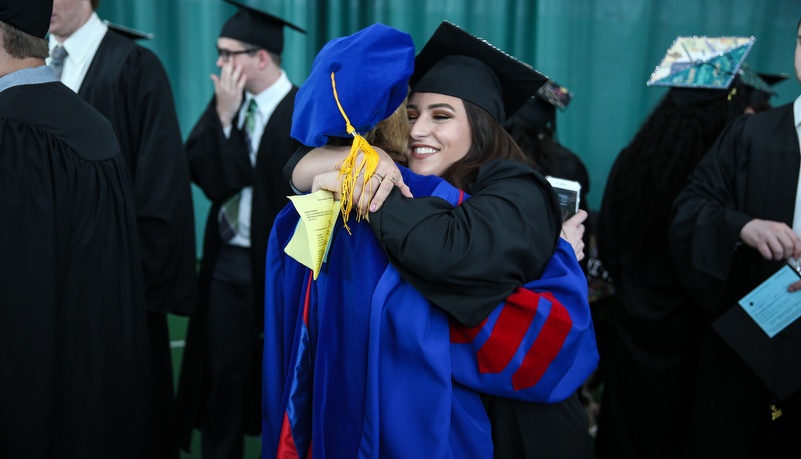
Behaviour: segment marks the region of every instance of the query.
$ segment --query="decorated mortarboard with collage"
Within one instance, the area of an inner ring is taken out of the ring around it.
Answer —
[[[663,86],[681,88],[727,89],[738,73],[746,57],[750,51],[756,39],[752,37],[725,36],[721,37],[693,36],[679,36],[674,41],[659,65],[655,69],[647,83],[650,86]]]
[[[562,110],[564,110],[575,95],[565,87],[560,85],[552,80],[548,80],[536,93],[535,97],[546,101],[552,105]]]

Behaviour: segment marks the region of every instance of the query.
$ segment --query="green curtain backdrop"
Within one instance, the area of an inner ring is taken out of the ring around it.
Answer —
[[[780,96],[774,100],[775,105],[791,102],[801,91],[794,74],[793,59],[797,25],[801,15],[801,2],[795,0],[444,0],[242,0],[286,19],[309,31],[305,36],[289,29],[285,33],[284,67],[294,84],[303,84],[317,51],[332,38],[352,33],[377,21],[411,33],[418,51],[440,22],[447,19],[531,65],[574,92],[575,98],[566,111],[558,115],[558,139],[582,158],[591,175],[590,208],[598,209],[609,167],[620,149],[624,147],[665,90],[645,86],[645,82],[673,40],[680,35],[740,35],[758,38],[747,60],[757,71],[790,74],[791,78],[777,87]],[[161,59],[172,83],[179,118],[185,138],[214,91],[209,74],[216,71],[215,41],[223,23],[236,9],[221,0],[103,0],[98,12],[102,19],[156,34],[154,40],[142,44],[154,50]],[[209,204],[202,193],[195,189],[196,217],[199,248]]]

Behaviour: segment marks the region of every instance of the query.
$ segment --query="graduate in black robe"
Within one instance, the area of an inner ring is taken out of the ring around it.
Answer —
[[[133,39],[147,36],[138,32],[109,25],[89,63],[82,81],[64,78],[80,71],[68,58],[64,64],[63,82],[77,91],[78,95],[102,113],[112,124],[133,182],[145,291],[148,308],[149,349],[151,362],[151,420],[153,457],[178,458],[178,447],[174,436],[175,398],[171,348],[167,320],[167,313],[186,315],[194,313],[197,286],[195,230],[189,170],[168,77],[157,56],[151,51],[135,43]],[[85,1],[55,7],[50,46],[63,46],[69,51],[73,43],[83,44],[89,34],[102,33],[102,24],[93,9],[98,3]]]
[[[45,39],[39,38],[41,51],[33,66],[8,74],[8,61],[21,62],[0,51],[0,134],[0,274],[0,365],[0,457],[105,457],[142,458],[144,453],[148,392],[148,368],[145,302],[134,211],[134,200],[127,167],[109,122],[55,78],[51,69],[43,64],[48,51]],[[0,1],[0,19],[27,27],[20,17],[6,14],[20,8],[43,13],[38,36],[43,38],[49,24],[51,0],[24,2]]]
[[[229,2],[239,6],[240,11],[225,23],[217,43],[220,54],[217,63],[222,70],[218,88],[227,85],[233,67],[263,59],[268,67],[248,66],[247,83],[233,96],[228,92],[222,99],[240,98],[227,127],[223,125],[218,107],[221,98],[216,93],[192,130],[186,143],[192,179],[212,202],[205,229],[202,260],[199,274],[198,313],[190,321],[178,392],[179,426],[182,447],[188,451],[193,427],[202,428],[203,457],[242,457],[243,434],[258,435],[261,431],[260,399],[265,263],[267,243],[274,218],[289,202],[287,196],[293,194],[290,186],[282,177],[284,165],[300,144],[289,136],[297,86],[293,86],[280,66],[284,26],[296,27],[278,18],[235,2]],[[219,218],[223,204],[246,188],[252,188],[249,239],[225,240],[221,236]],[[273,99],[273,93],[287,89],[267,119],[257,118],[265,123],[259,140],[249,139],[245,125],[247,101],[267,97]],[[215,294],[223,289],[223,283],[236,291],[226,298]],[[229,261],[222,269],[220,260],[231,260],[233,256],[239,263],[235,268]],[[243,49],[252,49],[250,53],[224,54]],[[219,280],[229,270],[233,271],[224,283]],[[226,320],[217,320],[222,313]],[[250,152],[255,142],[256,152]]]
[[[598,232],[598,249],[601,260],[614,278],[616,293],[609,312],[609,329],[602,347],[604,385],[595,453],[600,458],[685,457],[689,415],[692,402],[692,381],[695,375],[700,337],[703,325],[699,308],[683,288],[669,258],[667,230],[673,200],[688,176],[731,118],[742,114],[748,102],[743,96],[742,83],[737,79],[731,85],[718,89],[671,88],[637,133],[632,141],[617,157],[609,175],[600,213]]]
[[[78,94],[111,121],[132,175],[136,199],[137,221],[141,244],[149,311],[161,314],[160,320],[166,325],[165,313],[189,315],[195,311],[196,267],[194,220],[189,171],[168,77],[156,55],[148,49],[138,45],[128,35],[110,27],[99,47]]]
[[[799,102],[795,102],[757,114],[742,117],[728,126],[700,163],[675,201],[674,214],[669,232],[671,252],[680,280],[702,309],[704,327],[692,408],[685,419],[691,432],[688,455],[692,457],[801,457],[801,447],[797,434],[801,428],[801,395],[797,392],[784,400],[779,400],[748,366],[710,326],[719,316],[737,305],[737,301],[779,269],[783,262],[766,260],[756,249],[742,242],[741,229],[755,218],[783,224],[788,232],[793,225],[799,170],[801,166],[797,127]],[[801,332],[801,321],[797,320],[772,339],[782,343],[781,352],[797,360],[801,355],[797,337]],[[774,421],[772,405],[776,405],[784,413]],[[777,378],[781,378],[786,369],[776,367]],[[799,54],[796,50],[796,68],[799,69]]]

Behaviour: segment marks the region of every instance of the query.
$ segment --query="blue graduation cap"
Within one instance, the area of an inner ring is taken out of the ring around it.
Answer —
[[[348,216],[352,208],[352,193],[361,174],[365,177],[361,187],[372,186],[371,180],[378,162],[378,155],[362,135],[395,112],[405,99],[408,91],[408,81],[414,66],[414,46],[410,35],[382,24],[374,24],[352,35],[332,40],[324,46],[313,62],[311,73],[296,95],[293,117],[291,136],[305,145],[319,147],[324,145],[330,136],[354,138],[350,153],[338,166],[342,185],[340,193],[341,207],[346,230]],[[364,155],[360,163],[356,160],[362,151]]]
[[[307,146],[319,147],[325,145],[329,136],[350,138],[352,134],[348,130],[348,120],[356,133],[364,134],[393,113],[405,99],[408,91],[408,80],[412,73],[414,64],[414,45],[410,35],[382,24],[374,24],[352,35],[335,39],[327,43],[318,54],[313,63],[310,75],[298,91],[295,101],[291,136]]]

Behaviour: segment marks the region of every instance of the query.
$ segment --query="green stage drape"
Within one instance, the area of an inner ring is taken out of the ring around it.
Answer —
[[[665,90],[644,84],[674,39],[680,35],[740,35],[758,38],[747,60],[758,72],[788,73],[792,78],[776,87],[780,97],[773,100],[776,105],[791,102],[801,91],[794,74],[793,60],[797,25],[801,15],[801,2],[795,0],[444,0],[242,0],[248,4],[285,18],[308,31],[307,36],[288,29],[285,33],[284,67],[294,84],[303,84],[318,49],[328,40],[354,32],[377,21],[411,33],[418,51],[440,22],[446,19],[481,37],[537,69],[574,92],[575,98],[566,111],[558,115],[558,140],[579,155],[585,163],[591,175],[590,208],[598,209],[609,167],[617,154],[628,142]],[[102,0],[98,13],[103,19],[156,34],[152,41],[144,43],[162,59],[171,81],[181,126],[185,137],[208,102],[214,88],[208,74],[216,71],[215,41],[223,23],[236,9],[221,0]],[[209,206],[202,193],[195,189],[198,247],[201,243],[203,227]]]

